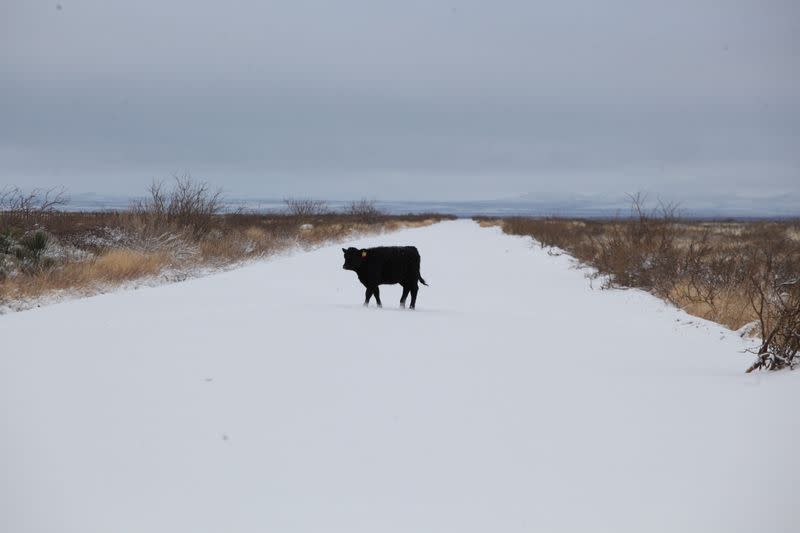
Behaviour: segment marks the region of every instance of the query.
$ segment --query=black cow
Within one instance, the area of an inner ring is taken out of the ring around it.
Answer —
[[[407,297],[411,293],[410,309],[414,309],[419,286],[418,281],[427,286],[420,274],[420,256],[416,247],[410,246],[402,247],[380,247],[364,249],[351,248],[343,249],[345,262],[342,268],[356,272],[361,283],[366,287],[366,293],[364,305],[367,306],[373,294],[378,306],[382,306],[379,291],[379,284],[400,284],[404,287],[400,303],[403,308]]]

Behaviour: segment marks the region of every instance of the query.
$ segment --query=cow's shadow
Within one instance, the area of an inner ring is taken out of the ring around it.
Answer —
[[[374,303],[366,307],[362,304],[332,304],[331,307],[342,309],[357,310],[362,310],[366,312],[372,311],[377,312],[397,312],[411,314],[448,314],[452,315],[463,314],[458,311],[450,309],[424,308],[418,306],[414,309],[404,308],[397,306],[384,306],[379,308]]]

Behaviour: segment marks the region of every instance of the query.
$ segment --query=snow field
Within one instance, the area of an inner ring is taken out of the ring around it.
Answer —
[[[462,220],[343,243],[183,283],[109,294],[0,317],[0,397],[3,407],[0,446],[0,532],[38,532],[491,531],[797,531],[800,517],[793,492],[800,479],[800,424],[790,412],[800,397],[796,373],[743,374],[752,357],[742,353],[747,343],[726,328],[690,316],[639,290],[597,290],[566,256],[553,257],[527,240]],[[352,272],[342,270],[342,246],[370,246],[415,244],[422,255],[421,273],[431,287],[421,286],[416,311],[398,309],[400,286],[381,286],[383,309],[361,307],[364,290]]]

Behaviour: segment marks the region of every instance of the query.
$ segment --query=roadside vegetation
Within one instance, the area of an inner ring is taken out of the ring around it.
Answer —
[[[405,227],[426,225],[449,217],[433,214],[389,215],[381,211],[372,200],[355,201],[342,212],[330,210],[325,202],[309,199],[285,199],[285,210],[272,213],[226,212],[221,192],[189,177],[179,177],[169,182],[152,184],[144,197],[123,211],[69,212],[67,197],[64,190],[42,190],[24,191],[18,188],[0,189],[0,312],[31,307],[43,298],[67,294],[88,294],[101,292],[130,281],[146,279],[161,281],[179,280],[209,270],[220,269],[296,247],[307,248],[357,235],[392,231]]]
[[[533,236],[541,246],[562,250],[595,269],[594,274],[607,287],[635,287],[647,290],[694,315],[720,323],[746,334],[756,335],[761,339],[754,364],[747,370],[792,368],[800,363],[800,220],[764,220],[756,221],[724,220],[714,221],[685,219],[679,216],[675,205],[660,204],[651,210],[641,195],[631,196],[631,216],[609,219],[526,218],[522,217],[500,219],[480,218],[482,224],[498,224],[508,234]]]

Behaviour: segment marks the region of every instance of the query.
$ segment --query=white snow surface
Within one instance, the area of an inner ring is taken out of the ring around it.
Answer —
[[[349,241],[344,246],[417,245],[422,257],[422,274],[431,287],[421,287],[416,311],[398,309],[400,286],[382,286],[383,309],[361,307],[364,291],[353,273],[342,269],[341,246],[331,246],[173,285],[108,294],[0,317],[0,399],[3,408],[0,447],[0,532],[319,532],[714,531],[798,531],[800,472],[797,372],[743,374],[753,356],[741,353],[748,343],[730,330],[686,314],[639,290],[594,290],[568,256],[550,256],[527,238],[512,237],[466,220]]]

